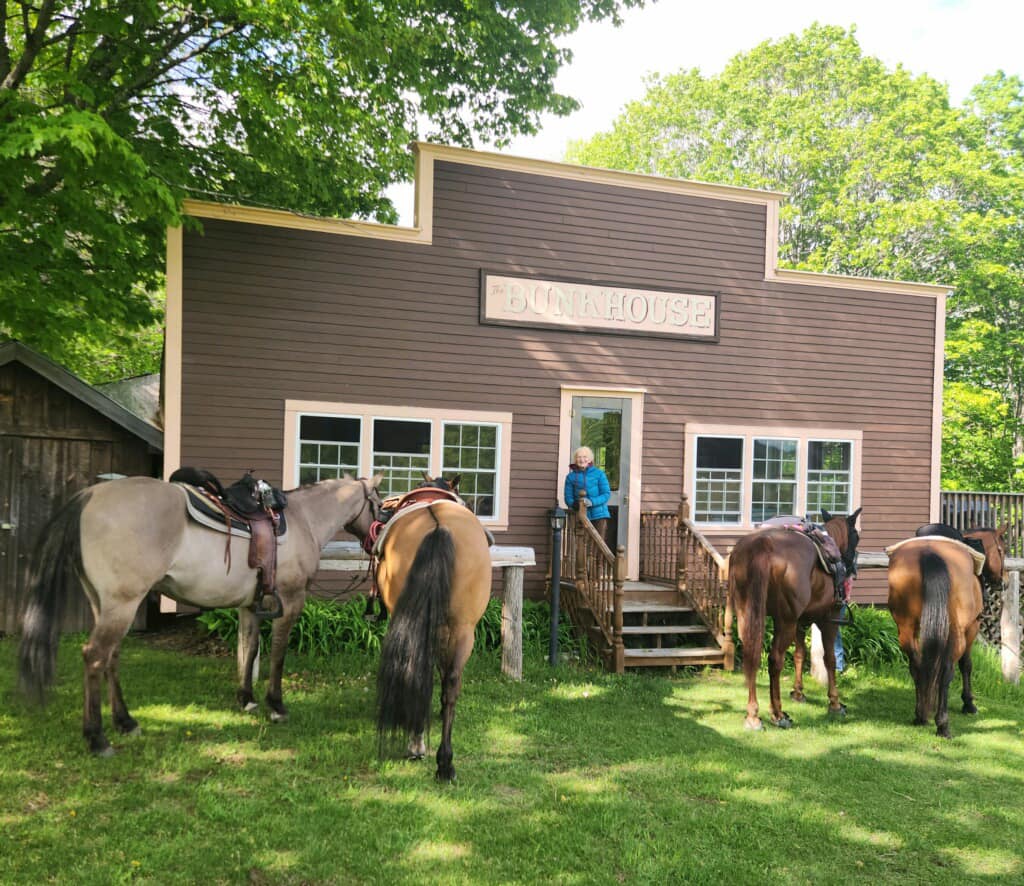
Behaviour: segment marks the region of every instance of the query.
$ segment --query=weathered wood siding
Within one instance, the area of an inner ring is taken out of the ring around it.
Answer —
[[[434,238],[427,246],[206,220],[203,234],[186,233],[184,249],[182,462],[210,466],[230,476],[251,467],[280,482],[285,398],[513,412],[510,523],[498,543],[534,546],[540,564],[550,560],[545,515],[561,482],[557,458],[560,385],[646,388],[642,509],[676,509],[682,488],[684,436],[687,422],[863,428],[862,549],[879,550],[928,519],[936,303],[930,298],[764,281],[767,211],[761,206],[440,162],[435,165]],[[720,343],[480,325],[479,276],[481,268],[511,275],[599,281],[640,288],[718,292],[721,300]],[[884,599],[884,585],[865,575],[860,579],[860,599]],[[527,593],[539,594],[544,571],[540,565],[528,575]],[[728,533],[709,533],[724,546],[733,540]]]
[[[15,523],[15,531],[0,531],[0,631],[17,631],[28,588],[32,555],[45,523],[76,492],[96,482],[99,474],[111,473],[154,475],[156,465],[147,444],[18,361],[0,367],[0,521]],[[91,627],[92,617],[85,595],[76,591],[69,596],[62,630],[83,630]]]

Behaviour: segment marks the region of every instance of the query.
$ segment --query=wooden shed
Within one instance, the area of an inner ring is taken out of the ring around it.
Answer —
[[[0,632],[16,631],[28,588],[32,552],[46,522],[73,494],[111,474],[160,476],[163,444],[162,432],[77,377],[16,340],[0,344]],[[69,602],[63,630],[80,630],[90,628],[92,617],[84,595],[73,595]]]

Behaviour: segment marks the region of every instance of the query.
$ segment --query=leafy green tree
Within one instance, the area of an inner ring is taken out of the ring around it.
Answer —
[[[780,260],[784,266],[815,271],[949,284],[955,293],[949,302],[947,377],[976,391],[993,391],[1006,408],[970,411],[970,421],[988,420],[990,446],[977,482],[995,483],[995,465],[1000,465],[999,488],[1012,481],[1011,462],[997,448],[1006,444],[1019,455],[1022,441],[1021,405],[1024,400],[1024,350],[1021,346],[1022,225],[1024,202],[1021,146],[1024,136],[1021,82],[1004,76],[987,78],[965,109],[950,107],[946,86],[863,54],[852,30],[815,24],[803,33],[765,43],[731,60],[720,75],[705,77],[696,69],[651,79],[646,97],[630,105],[609,131],[570,146],[569,159],[588,164],[686,178],[787,191],[791,198],[781,207]],[[981,437],[956,433],[948,420],[946,442],[958,482],[966,476],[967,452],[956,450],[961,444],[982,445]]]
[[[182,198],[192,196],[344,217],[396,218],[383,190],[412,174],[407,144],[420,136],[469,146],[474,136],[501,144],[517,133],[535,132],[541,112],[568,113],[578,104],[554,89],[554,76],[571,55],[556,42],[587,20],[613,18],[643,0],[514,0],[499,5],[481,0],[200,0],[194,4],[174,0],[5,0],[0,25],[0,330],[61,359],[74,356],[68,338],[113,339],[158,319],[164,228],[179,221]]]

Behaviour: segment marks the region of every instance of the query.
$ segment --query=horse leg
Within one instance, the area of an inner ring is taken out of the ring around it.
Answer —
[[[775,630],[773,641],[768,660],[771,715],[772,724],[784,729],[792,727],[793,723],[790,717],[781,709],[781,672],[784,666],[786,649],[794,642],[796,631],[796,623],[787,624],[782,619],[774,618]]]
[[[827,677],[827,688],[829,704],[829,716],[836,718],[846,717],[846,707],[839,700],[836,676],[836,665],[835,644],[838,627],[834,622],[826,621],[818,625],[821,633],[823,648],[823,656]]]
[[[135,609],[130,606],[121,606],[96,615],[96,623],[87,643],[83,646],[84,676],[83,733],[92,753],[102,756],[112,756],[114,751],[104,733],[102,723],[102,680],[134,617]]]
[[[110,656],[106,673],[108,684],[109,698],[113,721],[117,730],[121,733],[127,735],[135,735],[140,734],[141,730],[138,723],[130,714],[125,703],[119,680],[120,645],[114,647]]]
[[[242,710],[248,713],[256,712],[258,706],[253,692],[254,668],[259,649],[260,629],[260,621],[248,607],[239,607],[238,647],[237,654],[239,685],[236,695],[238,703]]]
[[[762,729],[763,725],[759,716],[759,706],[757,701],[756,688],[757,674],[759,670],[763,645],[763,633],[753,637],[743,645],[743,668],[745,680],[748,690],[747,714],[744,722],[745,728],[756,731]],[[741,638],[747,636],[746,630],[747,618],[744,609],[737,607],[737,627]]]
[[[974,699],[972,691],[971,680],[973,665],[970,648],[968,648],[959,659],[958,664],[962,680],[962,691],[961,696],[963,703],[962,712],[966,714],[975,714],[979,711],[974,703]]]
[[[449,638],[448,654],[443,657],[441,680],[442,738],[436,756],[437,765],[436,780],[450,782],[455,779],[455,770],[452,764],[453,756],[451,738],[456,703],[461,692],[462,672],[472,652],[474,641],[474,626],[463,625],[455,635]]]
[[[799,624],[796,629],[794,651],[794,664],[795,670],[794,687],[790,694],[791,699],[800,703],[807,702],[803,690],[803,670],[807,654],[806,641],[806,628]]]
[[[288,718],[288,711],[282,700],[282,686],[283,668],[290,632],[304,606],[305,600],[305,588],[293,594],[286,594],[279,589],[283,607],[283,614],[273,622],[271,656],[267,692],[265,700],[270,709],[270,719],[274,722],[285,722]]]

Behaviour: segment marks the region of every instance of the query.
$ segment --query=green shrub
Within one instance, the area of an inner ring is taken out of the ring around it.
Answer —
[[[308,600],[290,635],[289,650],[313,656],[325,656],[342,652],[378,653],[387,628],[386,618],[373,623],[365,618],[366,598],[360,595],[342,603],[313,599]],[[543,654],[548,651],[550,630],[550,606],[545,602],[523,601],[523,653]],[[475,648],[478,652],[501,649],[501,600],[491,599],[476,629]],[[238,615],[236,609],[217,609],[202,613],[198,619],[209,631],[228,646],[237,645]],[[573,634],[571,626],[563,616],[559,626],[559,648],[577,658],[586,659],[588,650]],[[266,620],[261,626],[261,649],[267,651],[273,623]]]
[[[896,624],[887,609],[860,605],[851,602],[850,607],[850,623],[842,627],[843,643],[847,664],[858,664],[873,668],[887,665],[904,664],[905,658],[899,645]]]

